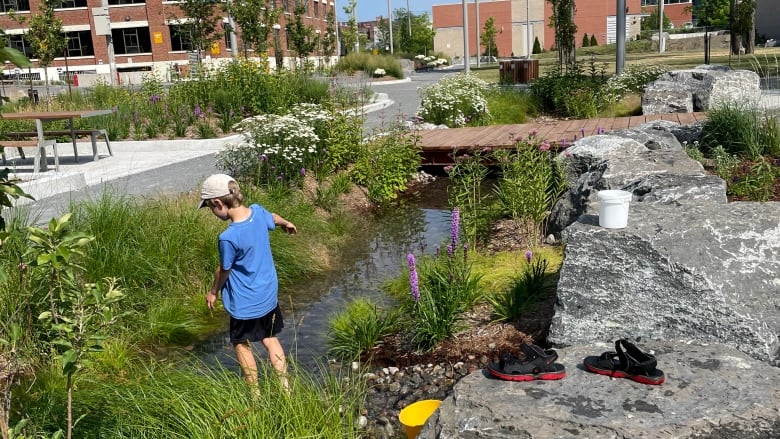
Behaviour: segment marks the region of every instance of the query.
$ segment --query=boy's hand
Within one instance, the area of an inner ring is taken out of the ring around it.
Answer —
[[[280,226],[284,231],[290,234],[296,234],[297,230],[296,226],[292,223],[288,221],[287,222],[287,223]]]
[[[212,310],[214,309],[214,305],[216,301],[217,297],[216,293],[213,291],[209,291],[206,295],[206,302],[209,309]]]

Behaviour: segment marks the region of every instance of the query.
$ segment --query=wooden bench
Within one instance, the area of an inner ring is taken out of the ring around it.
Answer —
[[[44,134],[48,136],[85,136],[90,135],[93,154],[93,162],[99,159],[97,147],[97,140],[99,136],[103,137],[107,147],[110,156],[113,156],[109,138],[106,129],[77,129],[72,132],[68,130],[45,131]],[[28,132],[10,132],[4,133],[5,136],[19,139],[32,138],[37,137],[37,132],[32,131]],[[74,153],[76,161],[78,161],[78,152],[74,143]]]
[[[6,164],[5,148],[16,148],[22,159],[26,158],[23,152],[24,148],[34,148],[35,153],[34,158],[34,165],[33,176],[36,176],[41,169],[41,156],[46,161],[46,153],[45,148],[48,146],[52,146],[54,154],[55,170],[59,172],[59,159],[57,149],[57,145],[55,140],[44,140],[42,147],[39,147],[38,140],[34,139],[27,140],[20,140],[14,141],[4,140],[0,140],[0,155],[2,155],[2,163]]]

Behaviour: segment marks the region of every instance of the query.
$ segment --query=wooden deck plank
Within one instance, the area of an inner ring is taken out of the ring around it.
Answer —
[[[633,122],[632,121],[633,117],[623,117],[619,118],[613,118],[611,127],[609,131],[629,128]]]
[[[588,119],[583,128],[584,128],[586,136],[596,135],[598,128],[601,128],[599,124],[600,124],[602,119],[595,118],[593,119]]]
[[[696,122],[696,118],[694,113],[677,113],[678,117],[678,123],[682,125],[688,125],[693,123]]]

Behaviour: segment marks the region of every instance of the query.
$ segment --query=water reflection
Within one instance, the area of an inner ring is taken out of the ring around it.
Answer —
[[[347,304],[355,298],[364,297],[379,303],[385,303],[389,300],[381,290],[381,284],[401,273],[406,263],[406,256],[410,251],[416,255],[432,253],[450,237],[451,212],[441,203],[446,203],[446,195],[442,192],[443,182],[426,188],[426,193],[409,198],[395,206],[376,213],[363,229],[354,230],[351,243],[344,250],[339,268],[326,274],[280,290],[280,301],[285,313],[285,328],[279,336],[286,351],[301,364],[311,366],[323,360],[327,349],[327,324],[331,317],[344,309]],[[203,348],[210,352],[207,356],[216,357],[219,362],[232,367],[235,363],[234,355],[226,334],[222,334]],[[263,347],[257,352],[264,356]]]

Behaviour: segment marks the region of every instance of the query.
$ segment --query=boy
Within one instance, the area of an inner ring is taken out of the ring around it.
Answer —
[[[267,350],[271,364],[282,378],[283,385],[287,388],[285,353],[276,335],[283,327],[282,315],[278,305],[278,288],[277,275],[272,257],[268,232],[278,226],[290,234],[298,233],[294,224],[256,204],[244,206],[244,198],[236,181],[230,176],[223,174],[213,174],[202,183],[200,208],[209,207],[212,213],[223,221],[230,220],[230,224],[219,236],[218,244],[220,264],[216,271],[213,284],[206,296],[206,303],[211,310],[221,290],[224,308],[230,315],[230,338],[245,380],[252,385],[257,385],[258,375],[256,362],[251,350],[250,342],[261,341]]]

